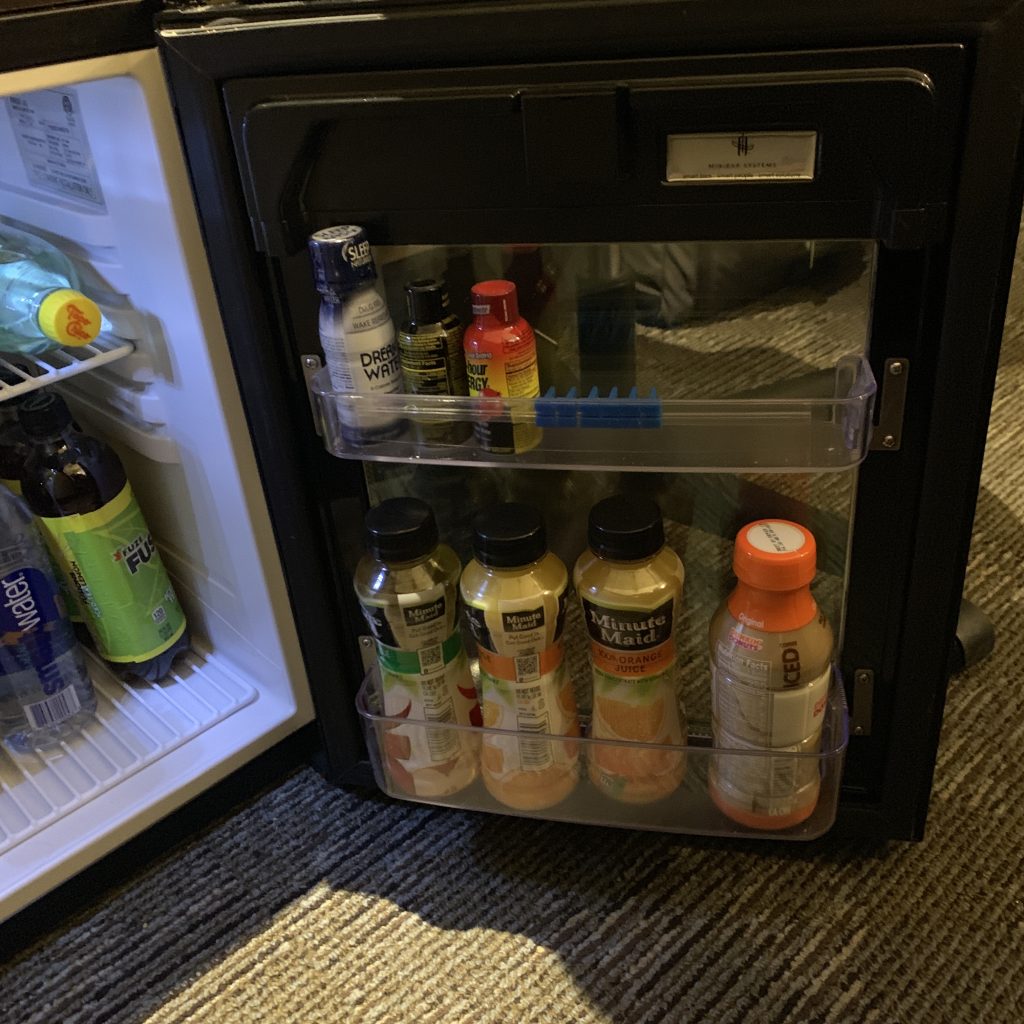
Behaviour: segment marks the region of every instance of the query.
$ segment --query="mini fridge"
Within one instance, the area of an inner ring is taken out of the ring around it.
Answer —
[[[188,611],[196,650],[160,685],[115,680],[97,664],[98,720],[55,754],[0,753],[0,908],[10,915],[315,717],[329,778],[409,798],[388,772],[384,748],[395,721],[383,713],[372,643],[352,590],[366,510],[388,497],[417,496],[432,506],[441,536],[466,563],[474,514],[497,501],[522,501],[543,511],[551,547],[570,567],[585,546],[588,509],[615,492],[653,497],[687,573],[676,642],[690,732],[678,746],[687,781],[671,799],[639,808],[604,799],[586,783],[540,817],[696,834],[812,840],[828,832],[887,840],[922,838],[957,623],[1020,206],[1024,19],[1015,4],[964,2],[835,10],[798,2],[765,9],[743,2],[397,2],[48,4],[40,0],[4,11],[0,73],[0,219],[54,241],[72,258],[112,326],[86,359],[44,360],[38,371],[66,395],[82,425],[117,446]],[[725,818],[708,799],[707,774],[720,752],[711,739],[707,624],[732,586],[731,543],[743,524],[763,516],[799,522],[817,538],[816,596],[838,638],[822,744],[812,756],[821,794],[814,814],[800,826],[766,833]],[[501,401],[399,394],[375,398],[335,392],[322,365],[308,236],[341,223],[365,228],[393,320],[402,320],[405,283],[441,274],[464,321],[475,280],[511,279],[537,336],[542,397]],[[541,443],[514,456],[485,451],[471,429],[498,416],[536,425]],[[578,703],[586,711],[589,670],[581,620],[570,601],[565,640]],[[402,421],[402,432],[376,444],[353,444],[344,424],[375,413]],[[478,783],[453,796],[416,800],[508,814]],[[463,424],[449,443],[424,441],[424,427]],[[583,734],[572,756],[592,757],[595,741]]]

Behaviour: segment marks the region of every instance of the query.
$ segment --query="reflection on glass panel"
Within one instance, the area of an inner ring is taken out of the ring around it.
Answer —
[[[774,241],[760,242],[618,243],[446,247],[432,246],[376,247],[375,253],[394,321],[405,319],[404,284],[419,277],[446,277],[454,308],[465,323],[470,321],[469,290],[477,280],[507,278],[517,285],[520,311],[537,333],[542,391],[552,386],[562,395],[571,387],[646,391],[654,386],[662,398],[781,396],[797,384],[806,395],[819,374],[825,394],[833,382],[829,371],[841,356],[867,349],[875,254],[874,243],[859,241]]]

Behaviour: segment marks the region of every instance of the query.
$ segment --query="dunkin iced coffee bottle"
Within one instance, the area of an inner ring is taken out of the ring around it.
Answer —
[[[591,738],[610,741],[591,745],[589,771],[592,782],[606,795],[626,803],[648,803],[669,795],[678,787],[685,773],[685,753],[679,749],[688,734],[680,696],[674,633],[681,609],[684,568],[677,554],[665,544],[662,516],[655,502],[639,496],[618,495],[602,500],[591,509],[588,522],[588,548],[575,563],[574,580],[590,642],[593,684]],[[664,745],[666,749],[632,746],[614,741],[630,741]]]
[[[814,754],[819,748],[831,674],[834,634],[809,589],[816,572],[816,544],[811,532],[797,523],[781,520],[760,520],[743,527],[735,541],[733,565],[738,584],[712,620],[709,633],[712,680],[713,729],[716,747],[771,752],[771,756],[732,756],[727,753],[713,757],[709,782],[711,794],[718,807],[733,820],[757,829],[781,829],[798,824],[813,813],[819,793],[819,764],[815,757],[784,756],[788,754]]]

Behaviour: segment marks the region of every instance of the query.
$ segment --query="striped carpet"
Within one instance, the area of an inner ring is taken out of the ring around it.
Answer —
[[[1024,692],[1017,636],[1024,635],[1019,578],[1024,556],[1024,471],[1020,457],[1020,390],[1024,383],[1024,281],[1017,274],[970,567],[968,594],[996,617],[1002,642],[987,663],[960,676],[952,686],[926,842],[875,848],[825,841],[812,849],[592,829],[398,805],[332,788],[305,769],[201,836],[172,851],[0,972],[2,1019],[21,1024],[251,1022],[632,1024],[648,1021],[926,1024],[1024,1021],[1024,889],[1022,885]]]

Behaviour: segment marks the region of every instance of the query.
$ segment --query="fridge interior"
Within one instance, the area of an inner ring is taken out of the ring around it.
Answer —
[[[99,346],[110,353],[131,342],[131,350],[57,384],[83,428],[110,443],[121,458],[188,617],[194,649],[157,685],[118,681],[94,656],[89,660],[100,706],[95,721],[58,749],[24,755],[0,749],[0,918],[13,913],[312,719],[313,711],[280,565],[210,278],[172,112],[155,50],[10,73],[0,79],[0,220],[44,237],[69,255],[110,325]],[[59,355],[30,372],[62,377]]]

